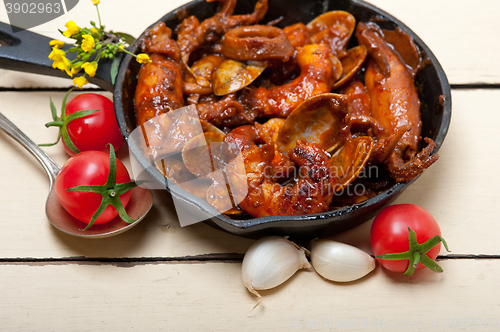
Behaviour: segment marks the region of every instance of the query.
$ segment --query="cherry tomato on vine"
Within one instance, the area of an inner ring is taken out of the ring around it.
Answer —
[[[443,272],[434,260],[439,255],[441,241],[448,251],[447,244],[441,236],[441,231],[437,222],[431,214],[421,207],[411,204],[400,204],[386,207],[377,215],[373,222],[370,234],[372,250],[378,262],[387,269],[394,272],[404,273],[406,275],[411,275],[415,270],[419,270],[427,267],[436,272]]]
[[[115,157],[114,149],[110,147],[110,154],[99,151],[85,151],[71,157],[63,166],[55,181],[55,191],[59,201],[65,210],[75,218],[87,224],[87,228],[94,224],[102,224],[110,221],[119,215],[124,221],[133,222],[127,215],[124,208],[128,204],[131,194],[129,190],[136,186],[135,182],[131,181],[127,170],[123,163]]]
[[[109,151],[107,145],[111,143],[117,150],[123,145],[124,140],[119,129],[115,115],[113,102],[104,96],[93,93],[83,93],[73,98],[70,102],[66,104],[67,99],[72,90],[69,90],[64,97],[60,117],[57,114],[56,108],[51,99],[50,103],[53,121],[44,125],[47,127],[55,126],[60,128],[58,138],[55,143],[47,144],[41,144],[41,146],[48,146],[55,145],[62,138],[65,151],[71,156],[83,151]]]
[[[67,127],[67,131],[72,141],[79,151],[88,151],[92,150],[103,151],[109,151],[106,144],[112,144],[117,151],[124,144],[124,139],[119,129],[115,115],[114,106],[112,101],[102,95],[91,93],[84,93],[73,98],[66,106],[66,116],[81,110],[99,110],[99,111],[83,117],[74,120],[68,123]],[[76,154],[71,151],[63,140],[65,151],[70,155]]]

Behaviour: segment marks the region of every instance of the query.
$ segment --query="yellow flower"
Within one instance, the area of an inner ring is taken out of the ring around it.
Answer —
[[[68,29],[62,33],[64,36],[69,38],[80,31],[80,27],[77,26],[75,22],[71,20],[66,23],[65,26]]]
[[[87,62],[82,65],[81,68],[85,70],[85,73],[91,77],[94,77],[97,69],[98,65],[96,61],[92,61],[94,62]]]
[[[81,68],[80,66],[74,66],[76,67],[72,67],[71,70],[71,75],[72,73],[71,77],[74,74],[76,74],[80,72]]]
[[[62,70],[60,71],[65,71],[68,75],[68,76],[72,77],[73,75],[71,71],[71,62],[65,57],[62,58],[54,61],[53,66],[53,67]]]
[[[65,57],[61,57],[61,58],[54,60],[53,65],[52,63],[53,68],[56,68],[66,72],[68,75],[72,77],[73,76],[71,72],[71,62]]]
[[[148,55],[144,53],[140,53],[142,54],[138,54],[137,59],[136,57],[137,62],[142,63],[140,64],[146,63],[151,61]]]
[[[53,60],[52,68],[56,68],[66,72],[68,75],[72,77],[73,75],[71,71],[71,62],[66,58],[66,54],[65,51],[58,49],[57,46],[54,46],[51,53],[49,54],[48,58],[52,60]]]
[[[48,43],[55,48],[60,48],[64,46],[66,44],[62,41],[58,40],[53,40]]]
[[[56,46],[54,48],[53,46],[52,52],[49,54],[48,58],[52,60],[56,60],[56,59],[61,57],[65,57],[66,53],[65,51],[60,49]]]
[[[76,77],[73,79],[73,83],[79,88],[81,89],[83,85],[87,84],[88,82],[88,80],[83,76],[79,76],[81,77]]]
[[[100,0],[92,0],[92,2],[94,5],[98,5],[100,2]]]
[[[97,34],[98,32],[98,30],[94,27],[92,27],[90,31],[91,31],[92,34]]]
[[[95,41],[93,37],[91,35],[85,34],[87,35],[82,35],[83,40],[82,43],[81,47],[83,51],[88,52],[93,49],[95,45]]]

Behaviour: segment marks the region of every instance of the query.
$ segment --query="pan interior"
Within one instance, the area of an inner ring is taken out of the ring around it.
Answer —
[[[359,0],[321,1],[286,0],[269,0],[269,9],[261,24],[279,19],[277,26],[282,27],[298,22],[306,23],[322,13],[333,10],[344,10],[353,14],[357,22],[375,20],[384,28],[393,29],[398,26],[404,30],[411,36],[422,52],[427,64],[417,75],[416,81],[422,106],[421,110],[423,123],[422,136],[431,138],[437,143],[437,150],[441,146],[448,130],[451,116],[451,96],[450,87],[445,74],[438,61],[422,40],[404,24],[389,14],[372,5]],[[412,182],[397,184],[376,196],[362,203],[315,215],[293,216],[276,216],[261,218],[251,218],[247,216],[242,219],[233,219],[221,214],[213,214],[213,209],[204,201],[182,190],[167,188],[174,196],[202,214],[206,214],[208,223],[232,233],[247,236],[259,236],[263,234],[281,234],[314,236],[327,229],[333,234],[356,226],[368,220],[402,193]],[[114,99],[117,119],[121,132],[127,141],[130,134],[136,127],[134,107],[134,97],[140,65],[127,54],[121,63],[114,92]],[[167,14],[159,20],[174,30],[184,17],[195,15],[200,21],[214,15],[217,10],[217,2],[208,3],[203,0],[195,0]],[[166,183],[163,175],[154,168],[138,147],[129,145],[131,152],[140,164],[154,180],[161,184]],[[256,1],[247,1],[239,0],[234,14],[242,14],[252,12]],[[140,38],[130,48],[131,52],[140,53]],[[356,45],[356,39],[352,38],[350,46]],[[282,9],[287,7],[287,13]]]

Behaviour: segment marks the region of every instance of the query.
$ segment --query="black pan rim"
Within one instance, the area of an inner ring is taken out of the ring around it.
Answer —
[[[364,207],[375,206],[385,203],[385,205],[392,201],[419,177],[409,182],[395,184],[383,192],[361,203],[317,214],[293,216],[272,216],[242,220],[232,219],[224,215],[219,214],[203,200],[179,188],[166,188],[173,196],[191,206],[195,207],[201,211],[207,213],[207,219],[212,219],[219,227],[236,234],[243,234],[247,232],[262,230],[267,228],[280,227],[274,225],[287,223],[289,227],[300,227],[297,223],[309,222],[316,223],[318,227],[323,227],[342,219],[354,211],[358,211]],[[362,0],[348,0],[347,2],[363,7],[404,30],[410,35],[435,69],[437,74],[444,98],[442,103],[443,113],[440,126],[435,139],[436,147],[433,153],[437,153],[443,143],[448,131],[451,120],[451,89],[445,73],[438,60],[426,44],[408,27],[396,18],[375,6]],[[117,119],[124,138],[129,143],[130,128],[126,127],[126,121],[121,105],[123,94],[124,85],[133,57],[127,54],[121,62],[117,77],[114,93],[114,97]],[[155,169],[151,169],[151,165],[146,157],[140,158],[137,147],[129,146],[139,162],[157,182],[164,183],[165,179],[161,173]],[[168,13],[148,28],[149,29],[161,21],[165,22],[173,19],[178,11],[187,9],[205,2],[205,0],[194,0]],[[130,52],[137,53],[140,48],[140,37],[130,47]]]

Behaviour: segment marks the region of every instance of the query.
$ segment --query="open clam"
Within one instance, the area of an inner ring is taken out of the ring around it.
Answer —
[[[347,82],[354,77],[361,68],[367,56],[367,48],[363,45],[361,45],[348,49],[345,56],[343,56],[340,60],[342,71],[340,78],[336,82],[332,88],[333,90],[341,86]]]
[[[145,154],[150,160],[155,161],[165,156],[181,152],[183,148],[189,140],[203,132],[196,106],[190,105],[170,112],[161,114],[145,122],[132,134],[132,138],[135,142],[139,142],[142,147]]]
[[[280,129],[276,143],[277,148],[286,155],[295,145],[297,140],[302,139],[316,143],[325,151],[330,152],[346,141],[350,134],[350,126],[348,106],[346,97],[342,95],[330,93],[328,94],[322,94],[308,99],[301,104],[293,111],[289,115]]]
[[[206,190],[203,198],[220,213],[233,214],[242,213],[233,199],[233,191],[232,187],[227,179],[226,172],[227,163],[223,159],[221,149],[225,135],[217,132],[206,132],[193,138],[187,143],[182,152],[182,157],[185,167],[196,177],[203,180],[209,180],[211,184]],[[238,168],[233,166],[229,169],[233,170]],[[239,161],[233,161],[234,164]]]
[[[206,199],[208,191],[212,190],[215,182],[221,183],[221,176],[212,174],[214,170],[222,168],[222,161],[218,157],[221,153],[211,153],[210,147],[219,148],[225,134],[221,130],[206,121],[199,119],[195,106],[191,105],[158,116],[146,122],[134,134],[131,139],[136,142],[140,142],[145,152],[154,163],[155,167],[168,181],[168,186],[175,185],[198,197]]]
[[[353,138],[349,138],[341,148],[337,150],[333,156],[330,159],[331,166],[337,180],[336,188],[336,192],[340,191],[356,179],[363,170],[366,164],[369,160],[374,146],[374,142],[372,138],[368,136],[360,136]]]
[[[159,159],[155,162],[156,169],[162,173],[165,178],[169,181],[168,186],[175,185],[198,197],[205,199],[208,190],[212,183],[209,179],[198,178],[190,172],[182,161],[173,156],[170,156]]]
[[[223,61],[225,59],[221,56],[215,55],[208,55],[203,57],[199,60],[195,62],[191,68],[195,76],[197,83],[203,86],[208,86],[212,80],[213,74]]]
[[[221,158],[220,148],[225,136],[226,135],[214,132],[206,132],[191,139],[185,146],[182,151],[182,158],[187,169],[193,174],[198,177],[203,177],[208,176],[215,171],[223,167],[224,164]]]
[[[208,55],[203,57],[197,61],[190,67],[185,64],[185,68],[188,74],[184,78],[184,84],[189,88],[193,84],[197,85],[196,89],[197,89],[196,93],[209,94],[212,92],[212,85],[211,87],[212,77],[214,72],[224,59],[222,56],[216,55]]]
[[[267,65],[265,62],[255,61],[248,61],[247,63],[229,59],[227,59],[222,62],[214,73],[213,78],[213,90],[215,95],[220,96],[226,95],[240,90],[249,85],[266,69]]]
[[[315,44],[324,43],[328,45],[332,53],[340,58],[344,55],[351,36],[354,30],[356,23],[356,21],[353,15],[345,11],[337,10],[339,11],[333,11],[327,12],[317,17],[306,25],[308,31],[310,35],[310,41]]]
[[[296,108],[285,121],[281,127],[276,142],[279,151],[286,155],[294,146],[297,140],[302,139],[316,143],[325,150],[332,153],[330,160],[332,171],[337,180],[336,191],[340,190],[356,179],[370,159],[374,144],[373,138],[366,136],[352,137],[350,133],[350,122],[347,98],[343,95],[329,93],[310,98]]]
[[[342,78],[344,74],[344,70],[343,65],[341,61],[338,57],[332,54],[330,56],[330,62],[331,60],[333,70],[332,71],[332,79],[334,82],[338,82]]]

